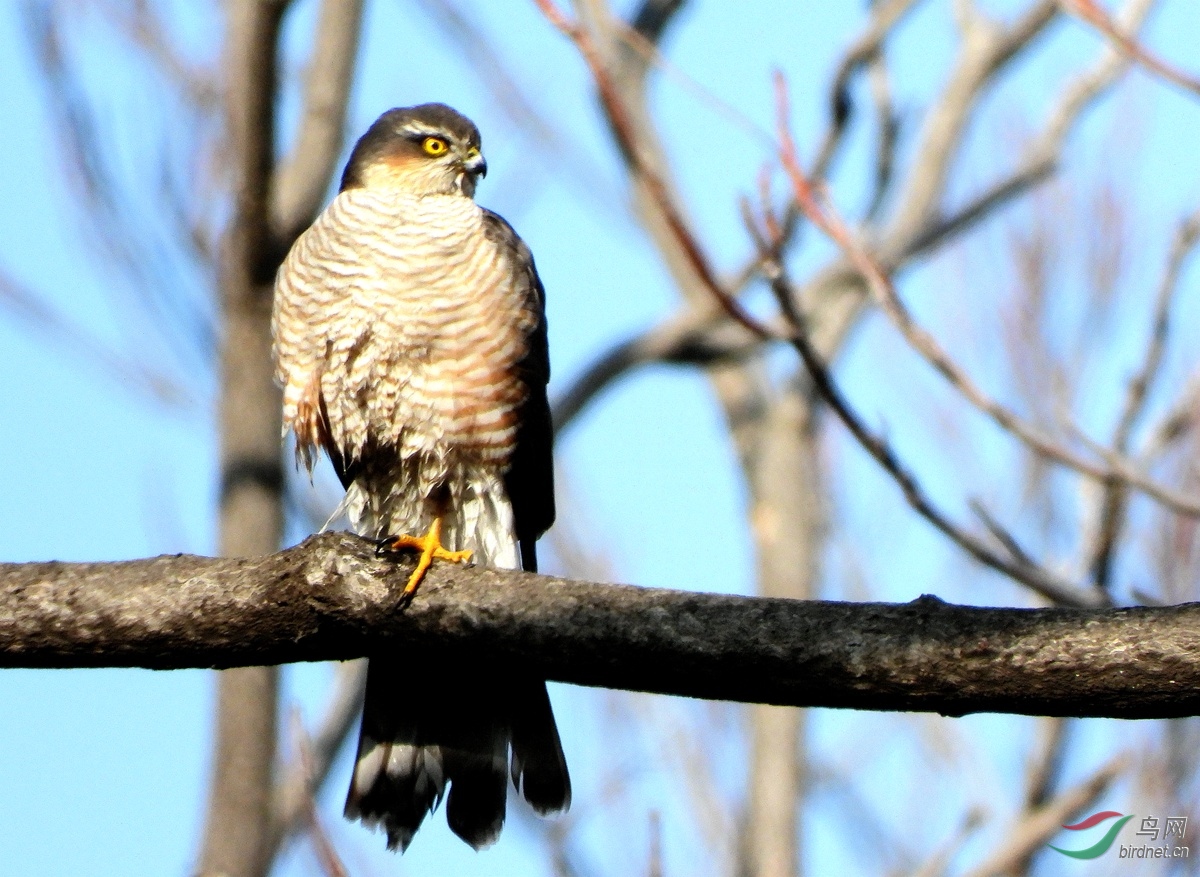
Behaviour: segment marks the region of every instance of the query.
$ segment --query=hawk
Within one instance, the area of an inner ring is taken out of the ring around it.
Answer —
[[[353,147],[338,194],[290,250],[276,277],[273,319],[274,355],[283,393],[283,429],[295,432],[297,460],[311,471],[320,448],[327,454],[346,491],[342,505],[355,531],[393,550],[415,549],[421,558],[404,591],[410,599],[432,560],[474,561],[500,568],[536,570],[535,541],[554,521],[550,415],[546,392],[549,370],[543,289],[529,249],[504,219],[473,201],[477,181],[487,173],[479,133],[473,122],[444,104],[427,104],[385,112]],[[476,849],[496,841],[504,822],[508,777],[539,814],[567,809],[571,785],[544,681],[515,674],[502,667],[455,664],[445,659],[414,666],[378,653],[371,656],[357,759],[345,808],[346,817],[385,828],[389,848],[403,850],[447,789],[446,815],[452,831]]]

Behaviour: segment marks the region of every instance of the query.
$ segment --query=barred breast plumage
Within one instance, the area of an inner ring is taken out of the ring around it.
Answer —
[[[372,535],[425,531],[434,512],[429,498],[442,487],[448,494],[447,544],[476,551],[480,561],[510,568],[520,567],[511,514],[499,488],[514,447],[518,411],[527,390],[516,372],[540,318],[510,254],[485,232],[486,213],[470,199],[451,195],[414,196],[405,192],[351,189],[342,192],[293,248],[279,276],[276,323],[280,379],[284,387],[284,423],[296,431],[301,454],[309,461],[319,434],[320,407],[323,401],[332,442],[347,461],[360,461],[361,470],[348,489],[346,508],[357,531]]]

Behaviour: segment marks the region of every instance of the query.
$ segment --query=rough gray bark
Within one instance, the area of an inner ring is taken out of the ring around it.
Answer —
[[[423,663],[441,659],[502,661],[547,678],[578,684],[775,705],[926,711],[955,715],[984,711],[1039,715],[1157,718],[1200,714],[1200,604],[1101,610],[955,607],[928,595],[906,604],[866,604],[739,597],[588,583],[522,573],[436,564],[411,607],[399,612],[397,602],[412,563],[376,558],[372,543],[346,534],[323,534],[275,555],[251,559],[174,556],[114,563],[0,564],[0,667],[224,667],[359,657],[385,642],[388,650]]]

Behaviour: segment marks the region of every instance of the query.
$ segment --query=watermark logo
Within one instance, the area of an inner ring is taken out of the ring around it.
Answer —
[[[1188,858],[1189,848],[1179,843],[1167,842],[1175,838],[1181,843],[1185,838],[1188,816],[1172,816],[1161,820],[1155,816],[1142,817],[1136,836],[1155,841],[1162,839],[1162,844],[1120,845],[1118,851],[1119,858]],[[1101,837],[1089,846],[1081,849],[1067,849],[1053,845],[1049,848],[1069,857],[1082,860],[1098,858],[1111,848],[1122,828],[1136,816],[1112,811],[1103,811],[1094,814],[1075,824],[1062,826],[1067,831],[1082,832],[1113,820]]]
[[[1063,828],[1070,831],[1083,831],[1112,819],[1118,819],[1096,843],[1084,849],[1076,850],[1070,850],[1051,845],[1051,849],[1070,857],[1078,859],[1095,859],[1109,850],[1117,835],[1127,822],[1135,817],[1131,815],[1125,815],[1115,811],[1103,811],[1095,814],[1073,825],[1064,825]]]

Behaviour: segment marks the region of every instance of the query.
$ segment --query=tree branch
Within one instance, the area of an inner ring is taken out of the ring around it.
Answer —
[[[363,12],[363,0],[324,0],[320,8],[304,91],[302,118],[291,155],[277,170],[271,201],[272,222],[279,249],[286,250],[294,239],[310,224],[321,208],[343,144],[349,93],[352,85]]]
[[[762,340],[714,308],[704,309],[685,307],[650,329],[617,343],[594,359],[553,402],[552,410],[556,433],[562,432],[598,394],[635,368],[650,363],[709,366],[743,360],[759,350]],[[772,332],[776,331],[774,324],[767,324]],[[785,329],[781,324],[777,330],[782,333]]]
[[[330,701],[314,734],[306,735],[308,756],[289,766],[285,776],[276,783],[274,813],[269,841],[272,860],[290,836],[308,827],[312,798],[324,785],[331,773],[336,756],[347,739],[357,728],[365,694],[367,669],[365,660],[340,665]]]
[[[950,715],[986,711],[1041,715],[1159,718],[1200,714],[1200,604],[1099,610],[954,607],[928,595],[907,604],[865,604],[741,597],[589,583],[523,573],[437,564],[408,610],[396,608],[411,563],[377,558],[370,540],[330,532],[268,557],[245,559],[175,555],[127,562],[0,564],[0,666],[41,668],[125,666],[156,668],[219,667],[356,658],[381,647],[415,662],[480,660],[565,682],[721,700],[880,710],[934,711]]]
[[[272,369],[270,321],[274,276],[283,255],[271,232],[270,220],[275,161],[277,73],[282,22],[290,0],[261,0],[227,6],[225,99],[227,134],[226,159],[233,170],[233,212],[223,234],[219,280],[223,333],[220,363],[221,400],[219,412],[221,481],[218,538],[221,554],[232,557],[262,556],[278,550],[283,533],[281,426],[281,397]],[[269,834],[273,810],[279,676],[276,667],[248,667],[225,673],[218,679],[209,797],[197,872],[206,877],[266,877],[272,863]]]
[[[1045,805],[1026,812],[1006,833],[1002,846],[978,867],[968,872],[968,877],[990,877],[997,874],[1011,874],[1026,860],[1041,849],[1060,831],[1064,822],[1093,804],[1128,767],[1128,759],[1119,757],[1103,767],[1091,777],[1060,795]]]
[[[1133,462],[1119,455],[1103,453],[1105,464],[1097,464],[1057,441],[1039,427],[984,391],[950,355],[932,334],[919,325],[909,308],[904,304],[883,264],[866,249],[799,165],[794,143],[788,129],[788,99],[786,83],[781,73],[776,75],[781,161],[791,183],[796,201],[807,218],[840,247],[866,281],[878,305],[913,350],[970,404],[1002,429],[1043,457],[1097,481],[1119,480],[1132,486],[1177,512],[1200,517],[1200,501],[1156,482]]]
[[[1185,73],[1175,66],[1160,59],[1142,47],[1134,35],[1124,31],[1094,0],[1059,0],[1061,7],[1098,29],[1124,54],[1136,61],[1150,72],[1194,95],[1200,96],[1200,78]]]
[[[1149,392],[1157,377],[1163,361],[1170,331],[1171,313],[1184,263],[1200,241],[1200,211],[1196,211],[1179,225],[1155,302],[1151,330],[1139,368],[1128,382],[1123,405],[1111,442],[1112,450],[1121,455],[1128,454],[1134,428],[1144,412]],[[1118,481],[1110,481],[1103,485],[1093,549],[1088,552],[1090,570],[1097,585],[1103,589],[1109,586],[1120,534],[1123,528],[1128,507],[1129,493]]]
[[[871,5],[871,16],[867,26],[841,57],[830,91],[830,118],[828,127],[822,139],[814,164],[816,178],[825,180],[854,113],[852,86],[854,80],[863,70],[869,70],[872,61],[881,55],[884,42],[916,4],[916,0],[886,0]]]

